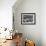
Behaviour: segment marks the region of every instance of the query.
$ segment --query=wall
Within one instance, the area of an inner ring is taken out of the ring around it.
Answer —
[[[42,0],[41,3],[41,14],[40,21],[41,25],[40,23],[41,27],[41,36],[42,40],[41,38],[42,42],[42,46],[46,46],[46,0]]]
[[[23,0],[22,2],[21,0],[19,1],[19,0],[17,1],[21,3],[18,3],[16,2],[15,5],[13,6],[13,14],[14,14],[14,19],[15,19],[14,25],[15,24],[15,30],[18,30],[18,32],[22,32],[23,33],[23,36],[24,38],[27,38],[35,41],[36,46],[41,46],[41,29],[40,29],[41,1],[40,0]],[[23,25],[21,24],[21,13],[36,13],[36,25]],[[20,1],[21,1],[21,2]]]
[[[0,0],[0,27],[6,27],[10,29],[12,29],[12,8],[13,4],[17,1],[15,0]]]

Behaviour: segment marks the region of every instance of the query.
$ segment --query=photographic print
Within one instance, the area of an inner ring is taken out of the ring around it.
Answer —
[[[36,24],[36,14],[34,13],[21,13],[21,24],[26,25],[32,25]]]

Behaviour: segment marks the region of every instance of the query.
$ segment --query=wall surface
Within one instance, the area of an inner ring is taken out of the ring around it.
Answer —
[[[0,0],[0,27],[6,27],[10,29],[12,28],[12,7],[16,1],[17,0]]]
[[[21,0],[20,1],[18,0],[18,2],[17,1],[13,7],[14,20],[16,20],[14,22],[15,26],[15,30],[18,30],[18,32],[22,32],[23,33],[23,37],[26,38],[30,39],[35,41],[36,46],[41,46],[41,35],[40,22],[41,9],[41,1],[39,0],[25,0],[21,1]],[[36,13],[36,24],[34,25],[22,25],[21,22],[21,13]],[[18,4],[19,1],[21,3]]]
[[[41,3],[41,14],[40,21],[41,25],[40,23],[41,27],[41,36],[42,40],[41,38],[42,42],[42,46],[46,46],[46,0],[42,0]]]

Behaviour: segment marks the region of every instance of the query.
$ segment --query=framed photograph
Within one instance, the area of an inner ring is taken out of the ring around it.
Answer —
[[[21,24],[26,25],[32,25],[36,24],[36,13],[21,13]]]

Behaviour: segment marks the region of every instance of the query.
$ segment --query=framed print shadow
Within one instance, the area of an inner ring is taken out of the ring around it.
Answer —
[[[24,25],[35,25],[36,23],[36,13],[21,13],[21,24]]]

